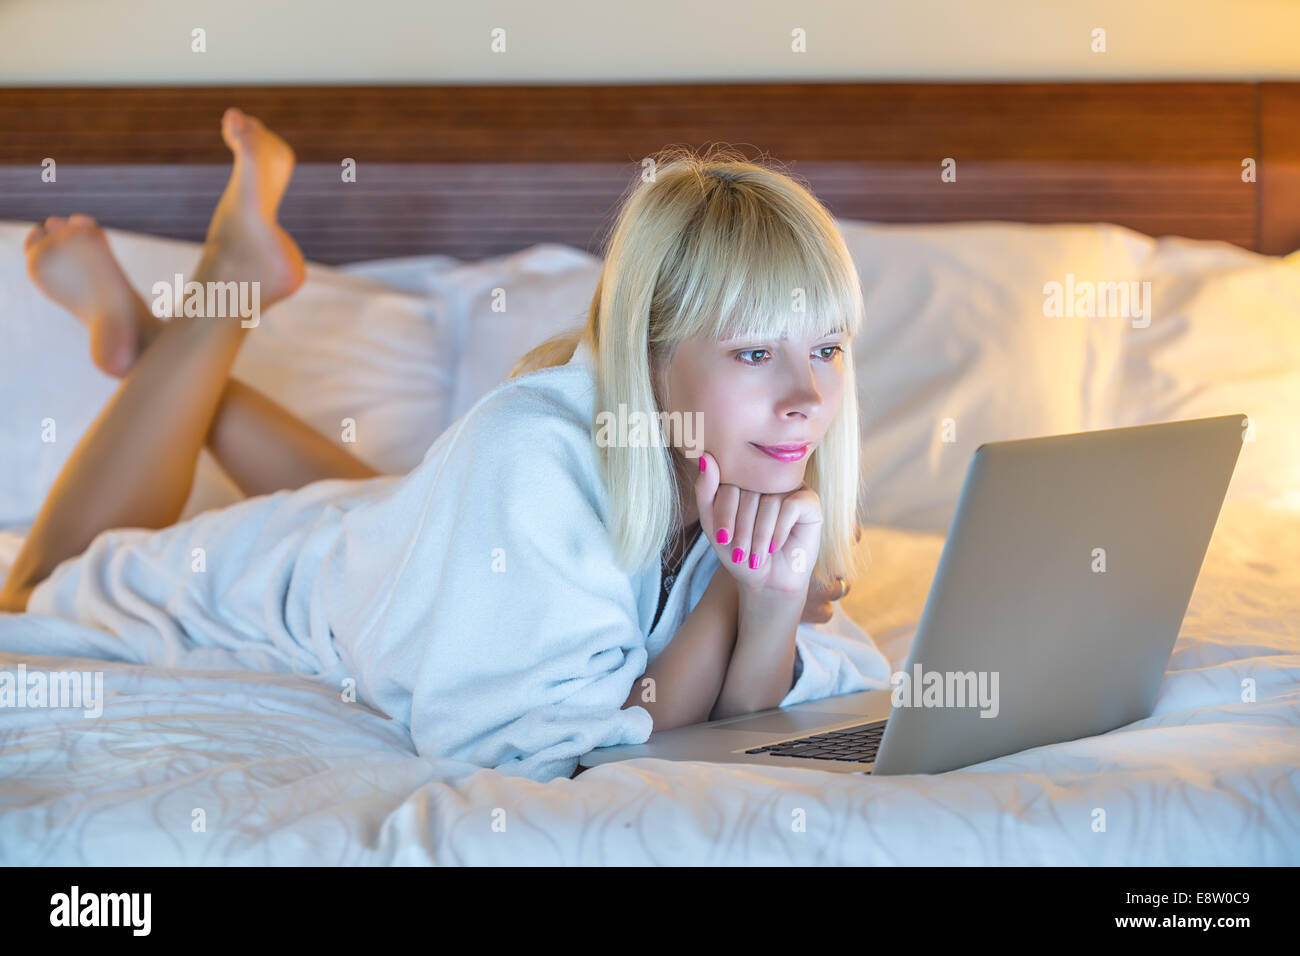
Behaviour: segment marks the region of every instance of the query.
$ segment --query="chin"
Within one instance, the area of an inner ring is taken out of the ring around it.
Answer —
[[[807,457],[800,462],[784,463],[767,457],[752,448],[748,453],[742,452],[740,457],[746,460],[742,463],[732,463],[730,470],[724,462],[719,463],[723,482],[762,494],[785,494],[799,489],[804,482]]]

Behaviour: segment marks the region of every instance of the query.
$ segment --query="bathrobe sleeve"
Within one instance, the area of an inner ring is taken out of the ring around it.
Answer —
[[[607,506],[588,423],[546,386],[566,373],[493,392],[442,435],[407,479],[345,517],[341,542],[326,564],[321,583],[330,628],[363,699],[407,724],[419,754],[450,757],[541,781],[572,774],[581,755],[599,746],[644,743],[653,728],[650,713],[640,706],[622,707],[648,660],[631,575],[617,566],[607,525]]]
[[[795,682],[779,706],[784,707],[826,697],[868,690],[889,688],[890,664],[869,636],[835,602],[831,620],[820,624],[800,623],[796,632]]]

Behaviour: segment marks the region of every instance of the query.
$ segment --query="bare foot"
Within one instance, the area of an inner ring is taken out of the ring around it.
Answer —
[[[292,173],[295,157],[286,143],[255,119],[232,107],[223,115],[221,135],[234,154],[233,172],[211,220],[199,270],[210,281],[259,281],[259,306],[263,309],[293,293],[305,279],[305,264],[297,244],[276,222],[276,212]],[[90,216],[76,215],[69,218],[51,217],[31,230],[24,243],[31,279],[46,295],[74,313],[89,328],[92,359],[98,368],[115,377],[123,377],[164,326],[134,290],[113,255],[102,230]]]
[[[75,314],[89,329],[92,361],[105,373],[115,377],[122,377],[162,328],[162,322],[154,317],[122,271],[97,223],[90,216],[74,215],[68,218],[51,217],[31,230],[24,242],[29,276],[43,293]]]
[[[207,268],[206,278],[217,281],[258,281],[261,308],[265,308],[289,295],[299,287],[305,277],[305,264],[296,242],[276,223],[276,214],[294,167],[294,155],[290,147],[258,120],[232,107],[222,117],[222,137],[235,156],[231,177],[211,219],[202,262]]]

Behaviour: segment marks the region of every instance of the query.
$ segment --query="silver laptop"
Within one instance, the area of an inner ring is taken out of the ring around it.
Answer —
[[[581,767],[639,757],[812,768],[835,772],[889,774],[939,773],[1044,745],[1102,734],[1150,715],[1241,448],[1248,419],[1241,414],[1033,439],[985,443],[975,449],[907,663],[888,689],[855,693],[654,733],[645,744],[600,748],[581,757]]]

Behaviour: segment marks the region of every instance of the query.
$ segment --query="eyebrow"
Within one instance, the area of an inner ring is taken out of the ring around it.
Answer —
[[[725,343],[731,343],[747,341],[764,341],[762,336],[756,334],[754,335],[745,335],[737,336],[724,340]],[[846,329],[832,329],[814,337],[813,341],[835,335],[846,334]],[[789,339],[788,333],[780,336],[775,340],[784,342]]]

